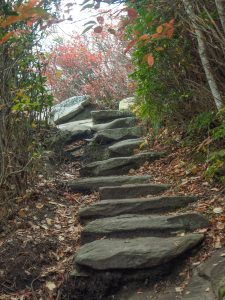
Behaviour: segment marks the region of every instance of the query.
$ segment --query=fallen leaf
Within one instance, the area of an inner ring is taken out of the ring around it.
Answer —
[[[46,230],[48,230],[49,229],[47,225],[44,224],[39,226]]]
[[[24,217],[28,214],[27,213],[26,209],[23,208],[19,210],[18,214],[20,217]]]
[[[46,221],[48,225],[52,225],[53,224],[53,220],[49,218],[46,218]]]
[[[40,209],[44,207],[44,204],[41,203],[37,203],[36,206],[36,208]]]
[[[213,212],[217,214],[219,214],[223,212],[223,208],[221,207],[217,207],[213,209]]]
[[[218,235],[215,239],[214,247],[215,249],[219,249],[222,248],[221,241],[219,236]]]
[[[216,226],[218,228],[216,229],[223,230],[225,228],[225,224],[221,222],[218,222]]]
[[[178,293],[181,293],[183,290],[183,288],[181,287],[175,287],[175,291]]]
[[[47,281],[46,283],[46,287],[51,291],[53,291],[56,287],[55,283],[50,281]]]

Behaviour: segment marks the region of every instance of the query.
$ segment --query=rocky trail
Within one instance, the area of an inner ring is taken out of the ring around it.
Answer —
[[[74,109],[68,108],[54,120],[63,136],[59,138],[66,144],[64,148],[67,159],[73,162],[68,164],[67,170],[56,170],[57,178],[50,183],[43,181],[38,188],[43,199],[36,195],[24,204],[12,222],[14,230],[10,237],[0,239],[0,284],[1,288],[0,299],[33,299],[122,300],[192,300],[209,300],[224,299],[225,291],[225,276],[223,271],[225,267],[225,252],[223,248],[214,252],[210,258],[201,263],[197,253],[205,255],[206,233],[210,225],[209,218],[192,208],[197,204],[202,205],[203,197],[193,194],[178,195],[169,184],[157,182],[151,174],[139,174],[135,170],[147,162],[152,164],[168,156],[164,151],[150,151],[145,141],[146,129],[128,110],[104,110],[96,111],[84,101]]]
[[[174,288],[157,296],[151,287],[156,283],[166,279],[170,274],[175,274],[187,257],[191,256],[200,248],[204,238],[204,229],[209,226],[208,220],[199,213],[181,213],[176,211],[200,199],[194,195],[184,196],[177,195],[169,196],[163,194],[171,187],[165,184],[157,184],[152,182],[152,177],[143,175],[137,176],[128,175],[129,170],[139,167],[146,161],[152,162],[166,155],[166,153],[144,150],[139,150],[144,142],[145,128],[127,111],[105,110],[91,112],[93,125],[90,130],[95,134],[87,140],[85,155],[85,162],[80,169],[80,178],[69,182],[68,185],[73,192],[89,193],[95,191],[99,192],[99,200],[91,205],[86,206],[79,209],[79,219],[83,226],[81,234],[81,247],[76,251],[74,268],[69,277],[67,284],[70,299],[174,299],[178,297],[182,299],[206,299],[202,292],[193,294],[193,290],[188,290],[182,295]],[[146,292],[132,290],[132,286],[140,285]],[[68,123],[65,127],[71,128],[72,123]],[[83,128],[84,137],[88,132]],[[90,119],[85,123],[90,126]],[[71,155],[77,155],[75,150]]]

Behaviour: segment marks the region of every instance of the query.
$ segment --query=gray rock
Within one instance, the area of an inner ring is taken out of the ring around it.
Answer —
[[[204,236],[201,234],[190,234],[182,237],[171,237],[167,238],[149,237],[130,239],[106,239],[99,240],[83,245],[78,251],[75,256],[75,262],[82,266],[89,267],[96,270],[144,269],[156,267],[164,264],[178,257],[190,249],[198,245],[203,240]]]
[[[110,157],[115,156],[123,155],[128,156],[134,154],[134,150],[139,148],[142,143],[144,143],[144,139],[143,138],[139,138],[137,139],[131,139],[125,140],[115,143],[112,145],[108,147]]]
[[[107,129],[97,132],[91,140],[89,140],[93,145],[98,144],[102,144],[102,145],[111,143],[119,141],[126,139],[138,138],[142,137],[145,133],[145,128],[141,126],[137,127],[121,128],[110,129]]]
[[[123,215],[112,217],[99,219],[88,223],[84,228],[82,234],[82,241],[89,242],[93,241],[93,240],[105,237],[109,238],[129,238],[149,236],[166,236],[175,235],[179,232],[189,232],[193,231],[197,229],[204,228],[209,226],[208,220],[199,214],[195,213],[189,213],[180,215],[170,216],[142,215]]]
[[[141,153],[133,156],[127,157],[123,157],[111,158],[106,160],[94,162],[86,165],[80,169],[80,172],[81,176],[96,176],[117,175],[122,175],[126,173],[129,169],[137,167],[144,163],[146,161],[153,161],[163,156],[165,154],[163,153],[157,152],[159,153],[149,152],[145,152],[147,153]]]
[[[135,102],[135,98],[133,97],[130,97],[126,98],[120,101],[119,104],[119,110],[130,110],[134,104]]]
[[[100,195],[100,199],[104,200],[113,199],[124,199],[140,197],[144,197],[150,195],[155,195],[160,193],[168,189],[169,187],[168,185],[147,183],[144,183],[140,184],[130,184],[118,186],[107,187],[100,187],[99,190]]]
[[[92,120],[90,119],[86,119],[84,120],[69,122],[64,124],[58,125],[58,129],[62,131],[65,131],[70,132],[70,141],[73,141],[79,138],[86,138],[90,136],[91,134]]]
[[[108,110],[102,110],[98,111],[92,111],[91,113],[92,119],[94,124],[98,124],[107,123],[112,121],[116,119],[128,117],[130,117],[134,116],[133,113],[129,112],[130,111]]]
[[[108,129],[123,128],[132,127],[136,125],[137,121],[137,119],[133,117],[128,117],[124,118],[120,118],[112,121],[108,123],[101,124],[95,125],[92,128],[92,130],[96,132],[97,131],[105,130]]]
[[[57,125],[69,122],[81,120],[89,118],[91,118],[91,111],[95,109],[97,105],[95,105],[90,102],[90,98],[87,96],[77,96],[70,98],[52,107],[52,113],[51,111],[52,121],[50,121],[54,123]]]
[[[220,299],[224,299],[225,295],[225,248],[221,248],[223,249],[218,250],[213,253],[211,257],[197,267],[192,278],[191,279],[189,284],[185,290],[185,292],[182,298],[183,300],[200,299],[213,300]]]
[[[191,203],[196,202],[200,198],[193,196],[160,196],[156,197],[152,197],[143,199],[132,199],[110,200],[103,200],[99,202],[93,204],[88,207],[82,208],[79,211],[79,216],[82,221],[101,218],[120,215],[125,214],[149,214],[166,212],[175,210],[186,206]]]
[[[76,96],[68,99],[54,106],[53,106],[52,110],[53,120],[56,124],[60,124],[64,123],[69,122],[69,120],[79,114],[90,102],[90,100],[88,96]]]
[[[99,187],[108,186],[118,186],[124,184],[131,184],[146,183],[150,181],[152,177],[148,175],[144,175],[146,176],[114,176],[94,177],[77,179],[73,181],[68,183],[69,188],[73,190],[74,191],[82,191],[80,192],[89,191],[94,191],[99,189]]]
[[[73,133],[77,131],[80,127],[81,129],[83,128],[90,129],[92,126],[92,119],[85,119],[83,120],[82,120],[70,122],[63,124],[58,125],[57,128],[61,130],[62,131],[67,131]]]
[[[217,295],[215,295],[209,280],[205,279],[206,278],[200,277],[197,273],[195,274],[194,274],[190,284],[189,284],[185,290],[184,294],[182,295],[180,299],[185,300],[217,300],[219,299]]]

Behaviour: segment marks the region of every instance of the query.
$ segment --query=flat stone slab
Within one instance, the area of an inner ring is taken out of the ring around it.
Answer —
[[[123,128],[107,129],[103,130],[96,133],[92,139],[88,140],[89,141],[94,145],[97,143],[98,144],[104,145],[123,140],[128,139],[138,138],[142,137],[145,133],[145,128],[141,126],[138,126],[136,127]]]
[[[115,143],[112,145],[108,147],[110,157],[111,156],[119,156],[123,155],[127,156],[132,155],[134,154],[134,150],[139,148],[141,144],[145,143],[143,138],[139,138],[137,139],[131,139],[125,140]]]
[[[100,199],[104,200],[113,199],[124,199],[140,197],[144,197],[150,195],[155,195],[160,193],[168,189],[170,185],[161,184],[143,183],[141,184],[128,184],[119,186],[105,187],[100,187],[99,190],[100,195]]]
[[[134,114],[127,110],[120,111],[118,110],[100,110],[98,111],[92,111],[91,114],[94,125],[95,124],[107,123],[112,121],[116,119],[128,117],[133,117],[134,115]]]
[[[83,245],[78,251],[75,256],[75,261],[78,265],[90,268],[96,270],[117,270],[140,269],[153,268],[164,264],[178,257],[187,251],[193,248],[203,241],[204,235],[200,234],[190,234],[180,237],[171,237],[167,238],[149,237],[130,239],[107,239],[99,240]]]
[[[83,126],[85,128],[89,129],[91,128],[93,124],[92,123],[92,119],[84,119],[86,120],[82,120],[70,122],[63,124],[61,124],[57,126],[60,130],[64,131],[68,131],[72,133],[76,132],[79,127],[82,128],[81,126]]]
[[[65,131],[70,133],[71,134],[70,139],[72,141],[79,138],[86,138],[90,136],[91,134],[92,120],[90,119],[87,119],[83,120],[71,122],[70,122],[56,126],[62,131]]]
[[[99,189],[99,187],[110,186],[119,186],[125,184],[131,184],[146,183],[150,181],[152,177],[150,175],[140,176],[129,176],[123,175],[125,176],[104,176],[85,178],[77,179],[68,183],[69,188],[73,190],[74,191],[79,191],[83,192],[88,191],[94,191]]]
[[[200,198],[193,196],[160,196],[156,197],[152,197],[143,199],[131,199],[109,200],[103,200],[86,207],[79,209],[79,216],[82,222],[86,220],[90,220],[115,216],[126,214],[145,214],[160,213],[172,211],[186,206],[191,203],[196,202]]]
[[[122,175],[124,174],[132,168],[138,167],[146,161],[153,161],[157,159],[158,159],[164,155],[164,153],[149,152],[145,152],[139,154],[128,157],[121,157],[111,158],[106,160],[94,162],[86,165],[80,169],[80,172],[81,176],[96,176],[117,175]]]
[[[84,227],[82,234],[82,241],[89,242],[105,237],[109,238],[131,238],[145,236],[166,236],[175,235],[179,232],[189,232],[193,231],[197,229],[208,227],[209,223],[207,219],[201,215],[196,213],[187,213],[173,216],[145,215],[123,215],[112,217],[100,219],[90,222]]]
[[[122,118],[116,119],[108,123],[99,124],[97,125],[93,125],[92,130],[96,132],[99,131],[109,129],[121,128],[134,127],[136,125],[137,121],[138,120],[134,117],[125,117],[127,118]]]

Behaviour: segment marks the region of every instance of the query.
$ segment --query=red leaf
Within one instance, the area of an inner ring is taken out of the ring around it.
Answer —
[[[129,8],[127,11],[129,18],[134,19],[136,19],[138,15],[135,9],[133,8]]]
[[[14,35],[14,33],[12,32],[7,33],[5,36],[2,37],[4,38],[0,39],[0,45],[4,43],[8,40],[9,40],[10,37]]]
[[[142,35],[139,39],[140,40],[148,40],[149,39],[149,35],[147,34]]]
[[[158,32],[156,33],[160,33],[159,34],[163,32],[163,26],[161,25],[159,26],[158,26],[156,30]]]
[[[148,57],[147,62],[148,60],[148,64],[151,68],[154,64],[154,58],[152,54],[149,54]]]
[[[100,16],[98,16],[97,19],[98,23],[102,25],[103,23],[104,25],[104,17]]]
[[[110,28],[109,27],[108,32],[114,35],[116,35],[116,30],[112,28]]]
[[[133,39],[135,40],[130,41],[127,46],[125,50],[123,51],[126,53],[136,44],[137,40],[138,39]]]
[[[97,33],[101,33],[103,29],[102,26],[98,26],[94,28],[94,32]]]

